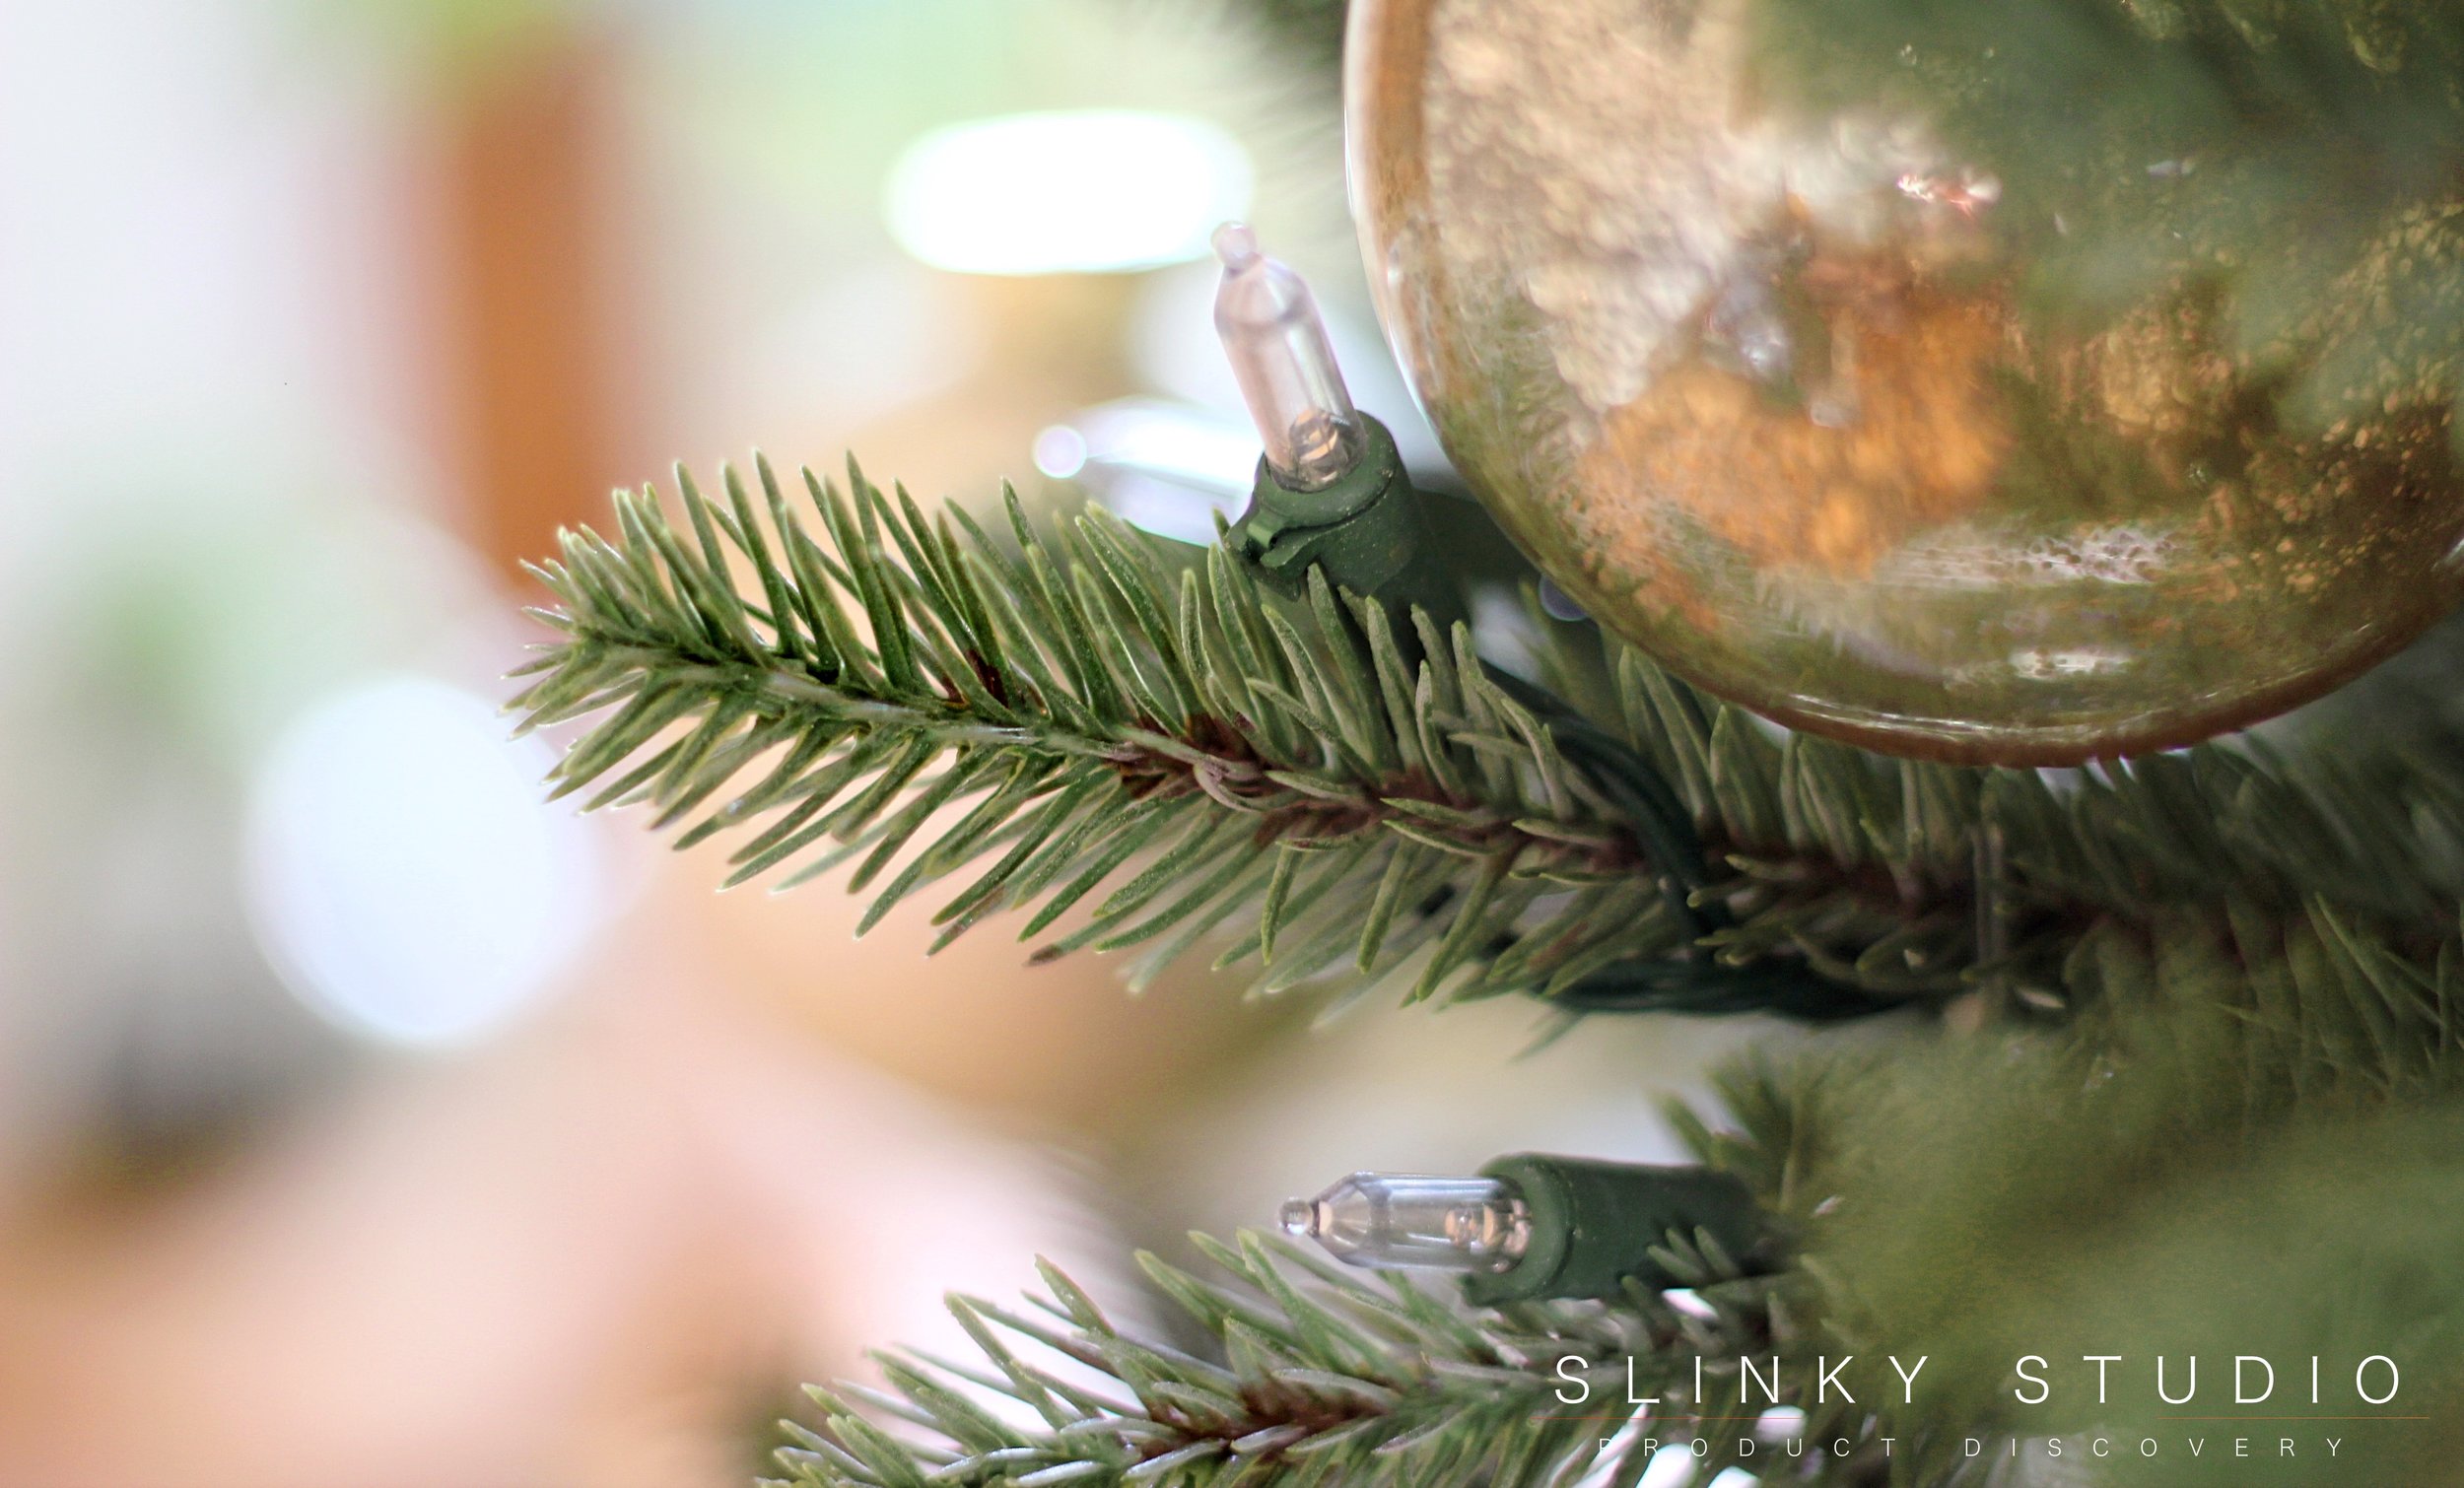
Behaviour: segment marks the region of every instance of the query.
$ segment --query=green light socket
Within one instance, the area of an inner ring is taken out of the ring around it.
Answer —
[[[1522,1256],[1504,1272],[1466,1277],[1465,1296],[1476,1307],[1533,1300],[1598,1298],[1618,1294],[1628,1276],[1655,1290],[1676,1283],[1648,1253],[1672,1232],[1708,1231],[1729,1253],[1742,1256],[1754,1249],[1766,1230],[1765,1220],[1745,1185],[1732,1175],[1694,1167],[1657,1167],[1579,1160],[1539,1154],[1519,1154],[1498,1159],[1479,1171],[1513,1185],[1523,1199],[1531,1220],[1530,1240]]]
[[[1306,596],[1308,570],[1320,567],[1334,586],[1384,601],[1400,621],[1415,605],[1446,627],[1463,615],[1459,587],[1429,538],[1418,506],[1425,498],[1412,486],[1390,432],[1378,420],[1362,414],[1363,451],[1355,467],[1328,487],[1303,493],[1281,485],[1262,457],[1249,507],[1231,529],[1236,548],[1271,589],[1291,600]],[[1399,639],[1408,639],[1409,625],[1398,624]]]

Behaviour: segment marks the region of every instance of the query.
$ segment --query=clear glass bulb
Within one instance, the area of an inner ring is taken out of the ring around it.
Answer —
[[[1360,419],[1348,395],[1315,301],[1306,283],[1285,264],[1263,255],[1249,227],[1228,222],[1216,230],[1211,240],[1224,269],[1214,307],[1214,323],[1263,441],[1268,465],[1280,484],[1297,491],[1321,490],[1355,467],[1364,444]]]
[[[1410,1268],[1465,1272],[1495,1272],[1507,1269],[1522,1255],[1530,1238],[1529,1212],[1513,1184],[1494,1179],[1354,1173],[1313,1199],[1293,1199],[1282,1206],[1279,1223],[1288,1235],[1315,1240],[1334,1256],[1349,1264],[1374,1268]]]

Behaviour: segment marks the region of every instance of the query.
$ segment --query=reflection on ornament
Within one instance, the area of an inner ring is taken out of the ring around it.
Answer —
[[[1802,0],[1355,0],[1346,90],[1355,206],[1385,327],[1450,452],[1505,527],[1581,609],[1699,683],[1791,724],[1898,752],[1976,762],[2059,763],[2191,741],[2311,697],[2395,647],[2464,596],[2464,492],[2449,440],[2464,344],[2464,113],[2414,88],[2399,128],[2373,143],[2368,115],[2335,116],[2369,169],[2340,170],[2312,133],[2201,115],[2181,69],[2286,63],[2291,40],[2134,31],[2110,46],[2114,97],[2053,97],[2077,117],[2070,131],[2000,127],[2046,95],[2056,50],[1872,42],[1882,0],[1844,0],[1837,36],[1814,38]],[[2301,65],[2380,99],[2390,64],[2336,42]],[[2149,111],[2170,89],[2193,102]]]

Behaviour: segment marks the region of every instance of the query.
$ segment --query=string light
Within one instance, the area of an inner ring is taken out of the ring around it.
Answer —
[[[1678,1285],[1658,1249],[1674,1234],[1740,1260],[1755,1256],[1769,1228],[1748,1189],[1733,1175],[1696,1167],[1658,1167],[1527,1153],[1497,1158],[1473,1176],[1451,1178],[1355,1172],[1315,1198],[1287,1201],[1278,1216],[1286,1234],[1314,1241],[1341,1262],[1366,1268],[1443,1271],[1460,1275],[1467,1300],[1483,1307],[1543,1298],[1592,1298],[1615,1295],[1635,1283],[1657,1290]]]
[[[1459,1272],[1496,1272],[1510,1267],[1523,1253],[1532,1234],[1529,1211],[1513,1185],[1498,1179],[1406,1176],[1365,1173],[1349,1175],[1313,1199],[1294,1199],[1284,1204],[1279,1218],[1286,1234],[1315,1241],[1336,1258],[1349,1264],[1372,1268],[1406,1268]]]
[[[1276,480],[1293,491],[1319,491],[1358,467],[1364,446],[1362,422],[1350,399],[1314,298],[1305,282],[1288,266],[1262,253],[1249,227],[1228,222],[1215,231],[1211,242],[1224,268],[1214,306],[1214,323]]]
[[[986,275],[1128,272],[1203,257],[1209,225],[1246,209],[1253,180],[1248,154],[1233,136],[1201,118],[1128,109],[1089,109],[1016,114],[967,121],[928,132],[908,145],[885,181],[883,211],[894,239],[919,261],[946,271]]]

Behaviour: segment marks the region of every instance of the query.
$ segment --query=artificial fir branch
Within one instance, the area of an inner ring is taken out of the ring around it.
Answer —
[[[2329,939],[2420,987],[2449,974],[2464,877],[2464,784],[2442,764],[2363,785],[2330,761],[2236,742],[2070,773],[1959,769],[1897,761],[1768,728],[1618,649],[1601,717],[1482,665],[1465,629],[1441,636],[1418,619],[1414,666],[1378,606],[1315,586],[1306,606],[1281,607],[1224,552],[1155,544],[1096,508],[1059,532],[1040,531],[1010,497],[1003,542],[952,507],[936,519],[852,471],[846,492],[805,472],[818,537],[763,462],[755,494],[729,471],[724,504],[704,499],[681,473],[682,528],[646,492],[618,498],[619,540],[569,532],[562,559],[539,571],[560,604],[538,615],[560,631],[515,704],[528,727],[597,713],[558,770],[558,791],[653,805],[681,846],[735,833],[731,884],[772,872],[791,884],[846,865],[851,888],[874,895],[862,924],[972,864],[986,864],[936,911],[944,941],[1003,910],[1023,910],[1026,935],[1053,933],[1038,955],[1141,947],[1133,981],[1228,925],[1227,964],[1254,960],[1271,991],[1346,965],[1370,979],[1411,963],[1414,996],[1539,993],[1569,1009],[1772,1009],[1825,1017],[1980,990],[2014,1009],[2066,1009],[2100,982],[2083,948],[2110,926],[2140,942],[2177,919],[2225,931],[2256,987]],[[1594,632],[1558,626],[1541,635],[1543,672],[1597,669]]]
[[[2464,790],[2443,755],[2350,769],[2328,754],[2244,741],[2072,773],[1977,771],[1900,762],[1771,730],[1572,626],[1540,635],[1540,690],[1483,667],[1465,633],[1426,636],[1411,667],[1379,610],[1318,589],[1296,613],[1276,608],[1225,554],[1155,547],[1099,512],[1049,536],[1010,503],[1004,542],[852,477],[847,495],[807,477],[818,537],[764,465],[754,493],[730,476],[723,506],[684,489],[681,526],[645,494],[618,502],[620,541],[578,532],[542,574],[561,601],[521,709],[532,725],[596,714],[560,770],[560,789],[651,803],[684,844],[734,831],[736,874],[805,878],[840,863],[886,908],[970,864],[989,863],[938,912],[949,934],[1012,908],[1040,934],[1092,904],[1050,947],[1145,945],[1149,969],[1238,915],[1230,959],[1259,958],[1273,987],[1345,963],[1383,972],[1417,956],[1424,991],[1536,991],[1569,1008],[1805,1006],[1810,985],[1879,1003],[1958,996],[2059,1021],[1891,1060],[1855,1048],[1733,1074],[1720,1092],[1735,1131],[1678,1116],[1698,1153],[1745,1178],[1800,1247],[1754,1278],[1671,1239],[1691,1292],[1478,1315],[1251,1245],[1214,1251],[1235,1285],[1211,1288],[1155,1263],[1148,1274],[1213,1336],[1212,1359],[1129,1341],[1057,1276],[1049,1319],[962,1303],[985,1367],[892,1362],[871,1409],[941,1433],[941,1446],[892,1437],[839,1401],[790,1465],[811,1483],[1310,1482],[1484,1483],[1632,1481],[1638,1432],[1596,1460],[1613,1422],[1557,1420],[1555,1360],[1578,1356],[1617,1400],[1629,1356],[1661,1438],[1701,1434],[1716,1465],[1742,1450],[1723,1416],[1743,1353],[1777,1360],[1811,1430],[1853,1449],[1807,1464],[1811,1483],[1957,1480],[1957,1432],[2015,1430],[1987,1399],[1932,1394],[1888,1409],[1805,1398],[1806,1361],[1845,1348],[1935,1347],[1984,1369],[2000,1346],[1991,1257],[2035,1255],[2049,1233],[2124,1254],[2197,1241],[2147,1229],[2173,1184],[2225,1184],[2270,1144],[2332,1153],[2333,1120],[2445,1099],[2464,1027]],[[1004,1335],[1038,1339],[1120,1383],[1109,1394],[1040,1372]],[[970,1394],[990,1387],[1026,1404],[1046,1424],[1022,1430]],[[2438,1202],[2464,1215],[2464,1172],[2418,1176]],[[2464,1334],[2464,1302],[2393,1319]],[[2250,1263],[2286,1267],[2270,1236],[2250,1236]],[[2368,1263],[2314,1236],[2330,1266]],[[2296,1181],[2253,1169],[2252,1192]],[[2375,1123],[2351,1141],[2393,1151]],[[2022,1153],[2026,1181],[1993,1179]]]
[[[781,1462],[804,1488],[920,1484],[1400,1485],[1433,1488],[1635,1482],[1658,1448],[1687,1454],[1699,1483],[1734,1465],[1762,1477],[1837,1488],[2004,1482],[2005,1453],[2050,1433],[2166,1434],[2168,1481],[2208,1481],[2179,1458],[2183,1417],[2149,1394],[2073,1387],[2038,1411],[2015,1409],[2008,1371],[2023,1351],[2058,1359],[2119,1353],[2143,1371],[2155,1354],[2216,1344],[2184,1320],[2233,1319],[2232,1344],[2284,1360],[2393,1349],[2420,1365],[2448,1436],[2336,1426],[2345,1455],[2290,1482],[2446,1482],[2437,1441],[2452,1440],[2464,1289],[2441,1278],[2464,1202],[2453,1031],[2445,1003],[2290,1026],[2250,1016],[2230,964],[2216,948],[2168,937],[2153,957],[2116,947],[2102,1039],[2039,1029],[1887,1048],[1861,1043],[1735,1065],[1717,1083],[1724,1128],[1678,1107],[1672,1122],[1698,1158],[1745,1180],[1792,1243],[1752,1274],[1697,1240],[1672,1235],[1662,1256],[1681,1289],[1474,1312],[1395,1274],[1373,1279],[1277,1241],[1198,1242],[1216,1281],[1141,1256],[1148,1280],[1209,1339],[1203,1356],[1124,1334],[1080,1289],[1046,1267],[1050,1295],[1023,1312],[961,1298],[951,1306],[985,1357],[973,1365],[879,1355],[889,1388],[814,1392],[827,1414],[818,1432],[790,1423]],[[2348,1217],[2377,1183],[2399,1184],[2415,1210],[2377,1234]],[[2364,1048],[2360,1026],[2381,1015],[2406,1025],[2403,1059]],[[1033,1362],[1057,1351],[1108,1383],[1064,1382]],[[1033,1410],[1035,1421],[992,1408],[996,1395]],[[883,1418],[929,1432],[925,1440],[884,1432]]]
[[[669,524],[649,495],[618,499],[621,543],[576,532],[542,575],[562,604],[541,616],[567,634],[534,668],[545,675],[514,703],[532,725],[607,710],[559,768],[560,793],[598,786],[588,805],[649,800],[686,845],[732,828],[762,826],[735,849],[733,883],[784,867],[791,884],[847,862],[854,888],[879,887],[863,922],[980,857],[992,862],[938,911],[946,940],[998,910],[1032,907],[1025,933],[1042,934],[1082,902],[1093,908],[1037,954],[1145,946],[1141,977],[1238,912],[1252,918],[1227,960],[1257,957],[1272,989],[1345,962],[1376,974],[1420,953],[1416,992],[1467,996],[1540,989],[1608,954],[1665,955],[1684,948],[1691,928],[1659,894],[1634,836],[1591,778],[1562,760],[1548,730],[1478,666],[1465,632],[1444,637],[1419,622],[1424,664],[1409,668],[1382,611],[1317,585],[1301,613],[1274,609],[1221,550],[1170,576],[1147,541],[1098,509],[1050,540],[1010,502],[1007,549],[954,507],[937,522],[851,471],[849,493],[805,475],[826,541],[815,541],[763,462],[760,506],[731,472],[723,507],[681,482],[691,536]],[[1545,937],[1519,933],[1543,902],[1554,912]],[[739,593],[728,550],[751,575]]]
[[[875,1356],[891,1389],[813,1390],[827,1414],[820,1432],[786,1423],[794,1444],[778,1454],[797,1482],[815,1488],[919,1484],[1293,1485],[1570,1484],[1597,1469],[1603,1482],[1631,1483],[1649,1462],[1649,1442],[1705,1437],[1704,1473],[1737,1463],[1763,1398],[1741,1387],[1740,1358],[1778,1362],[1779,1400],[1805,1406],[1789,1430],[1853,1449],[1795,1461],[1812,1485],[1881,1484],[1887,1468],[1874,1411],[1837,1398],[1806,1402],[1792,1367],[1814,1355],[1806,1280],[1745,1275],[1705,1237],[1669,1236],[1663,1259],[1685,1288],[1661,1295],[1636,1289],[1607,1302],[1527,1304],[1476,1315],[1397,1273],[1372,1278],[1276,1240],[1244,1234],[1233,1245],[1193,1237],[1220,1279],[1206,1280],[1142,1253],[1145,1276],[1214,1343],[1211,1359],[1123,1332],[1078,1286],[1046,1263],[1047,1292],[1023,1312],[960,1296],[950,1309],[985,1355],[980,1367],[894,1353]],[[1064,1356],[1109,1382],[1102,1391],[1066,1383],[1033,1361],[1036,1354]],[[1643,1430],[1627,1431],[1629,1391],[1658,1400]],[[874,1423],[883,1416],[931,1432],[931,1442],[901,1440]],[[1768,1158],[1735,1133],[1716,1140],[1730,1160]],[[996,1395],[1032,1412],[1032,1425],[989,1407]]]
[[[1639,1295],[1605,1304],[1543,1304],[1475,1318],[1401,1277],[1342,1276],[1297,1250],[1246,1234],[1233,1246],[1198,1239],[1230,1284],[1212,1284],[1144,1254],[1142,1269],[1220,1345],[1220,1363],[1123,1334],[1080,1290],[1049,1266],[1040,1317],[962,1297],[950,1303],[992,1366],[979,1371],[897,1354],[877,1359],[895,1392],[849,1389],[875,1410],[936,1432],[948,1445],[924,1448],[890,1437],[839,1393],[813,1391],[828,1413],[823,1433],[788,1424],[796,1443],[779,1455],[802,1484],[1528,1484],[1570,1482],[1605,1461],[1613,1481],[1631,1481],[1647,1460],[1641,1433],[1622,1433],[1627,1387],[1661,1395],[1654,1432],[1730,1436],[1706,1454],[1711,1472],[1737,1461],[1735,1407],[1713,1392],[1735,1389],[1742,1354],[1775,1357],[1786,1325],[1770,1281],[1723,1276],[1711,1260],[1672,1246],[1697,1285],[1677,1300]],[[1119,1398],[1073,1387],[1021,1358],[1019,1342],[1066,1356],[1116,1382]],[[1803,1481],[1826,1484],[1878,1483],[1881,1448],[1830,1463]],[[1866,1446],[1873,1427],[1867,1412],[1831,1407],[1808,1429]],[[988,1390],[1035,1409],[1042,1427],[1010,1425],[984,1404]],[[1706,1400],[1689,1401],[1695,1358],[1705,1360]],[[1573,1381],[1589,1385],[1590,1397],[1569,1405]]]

